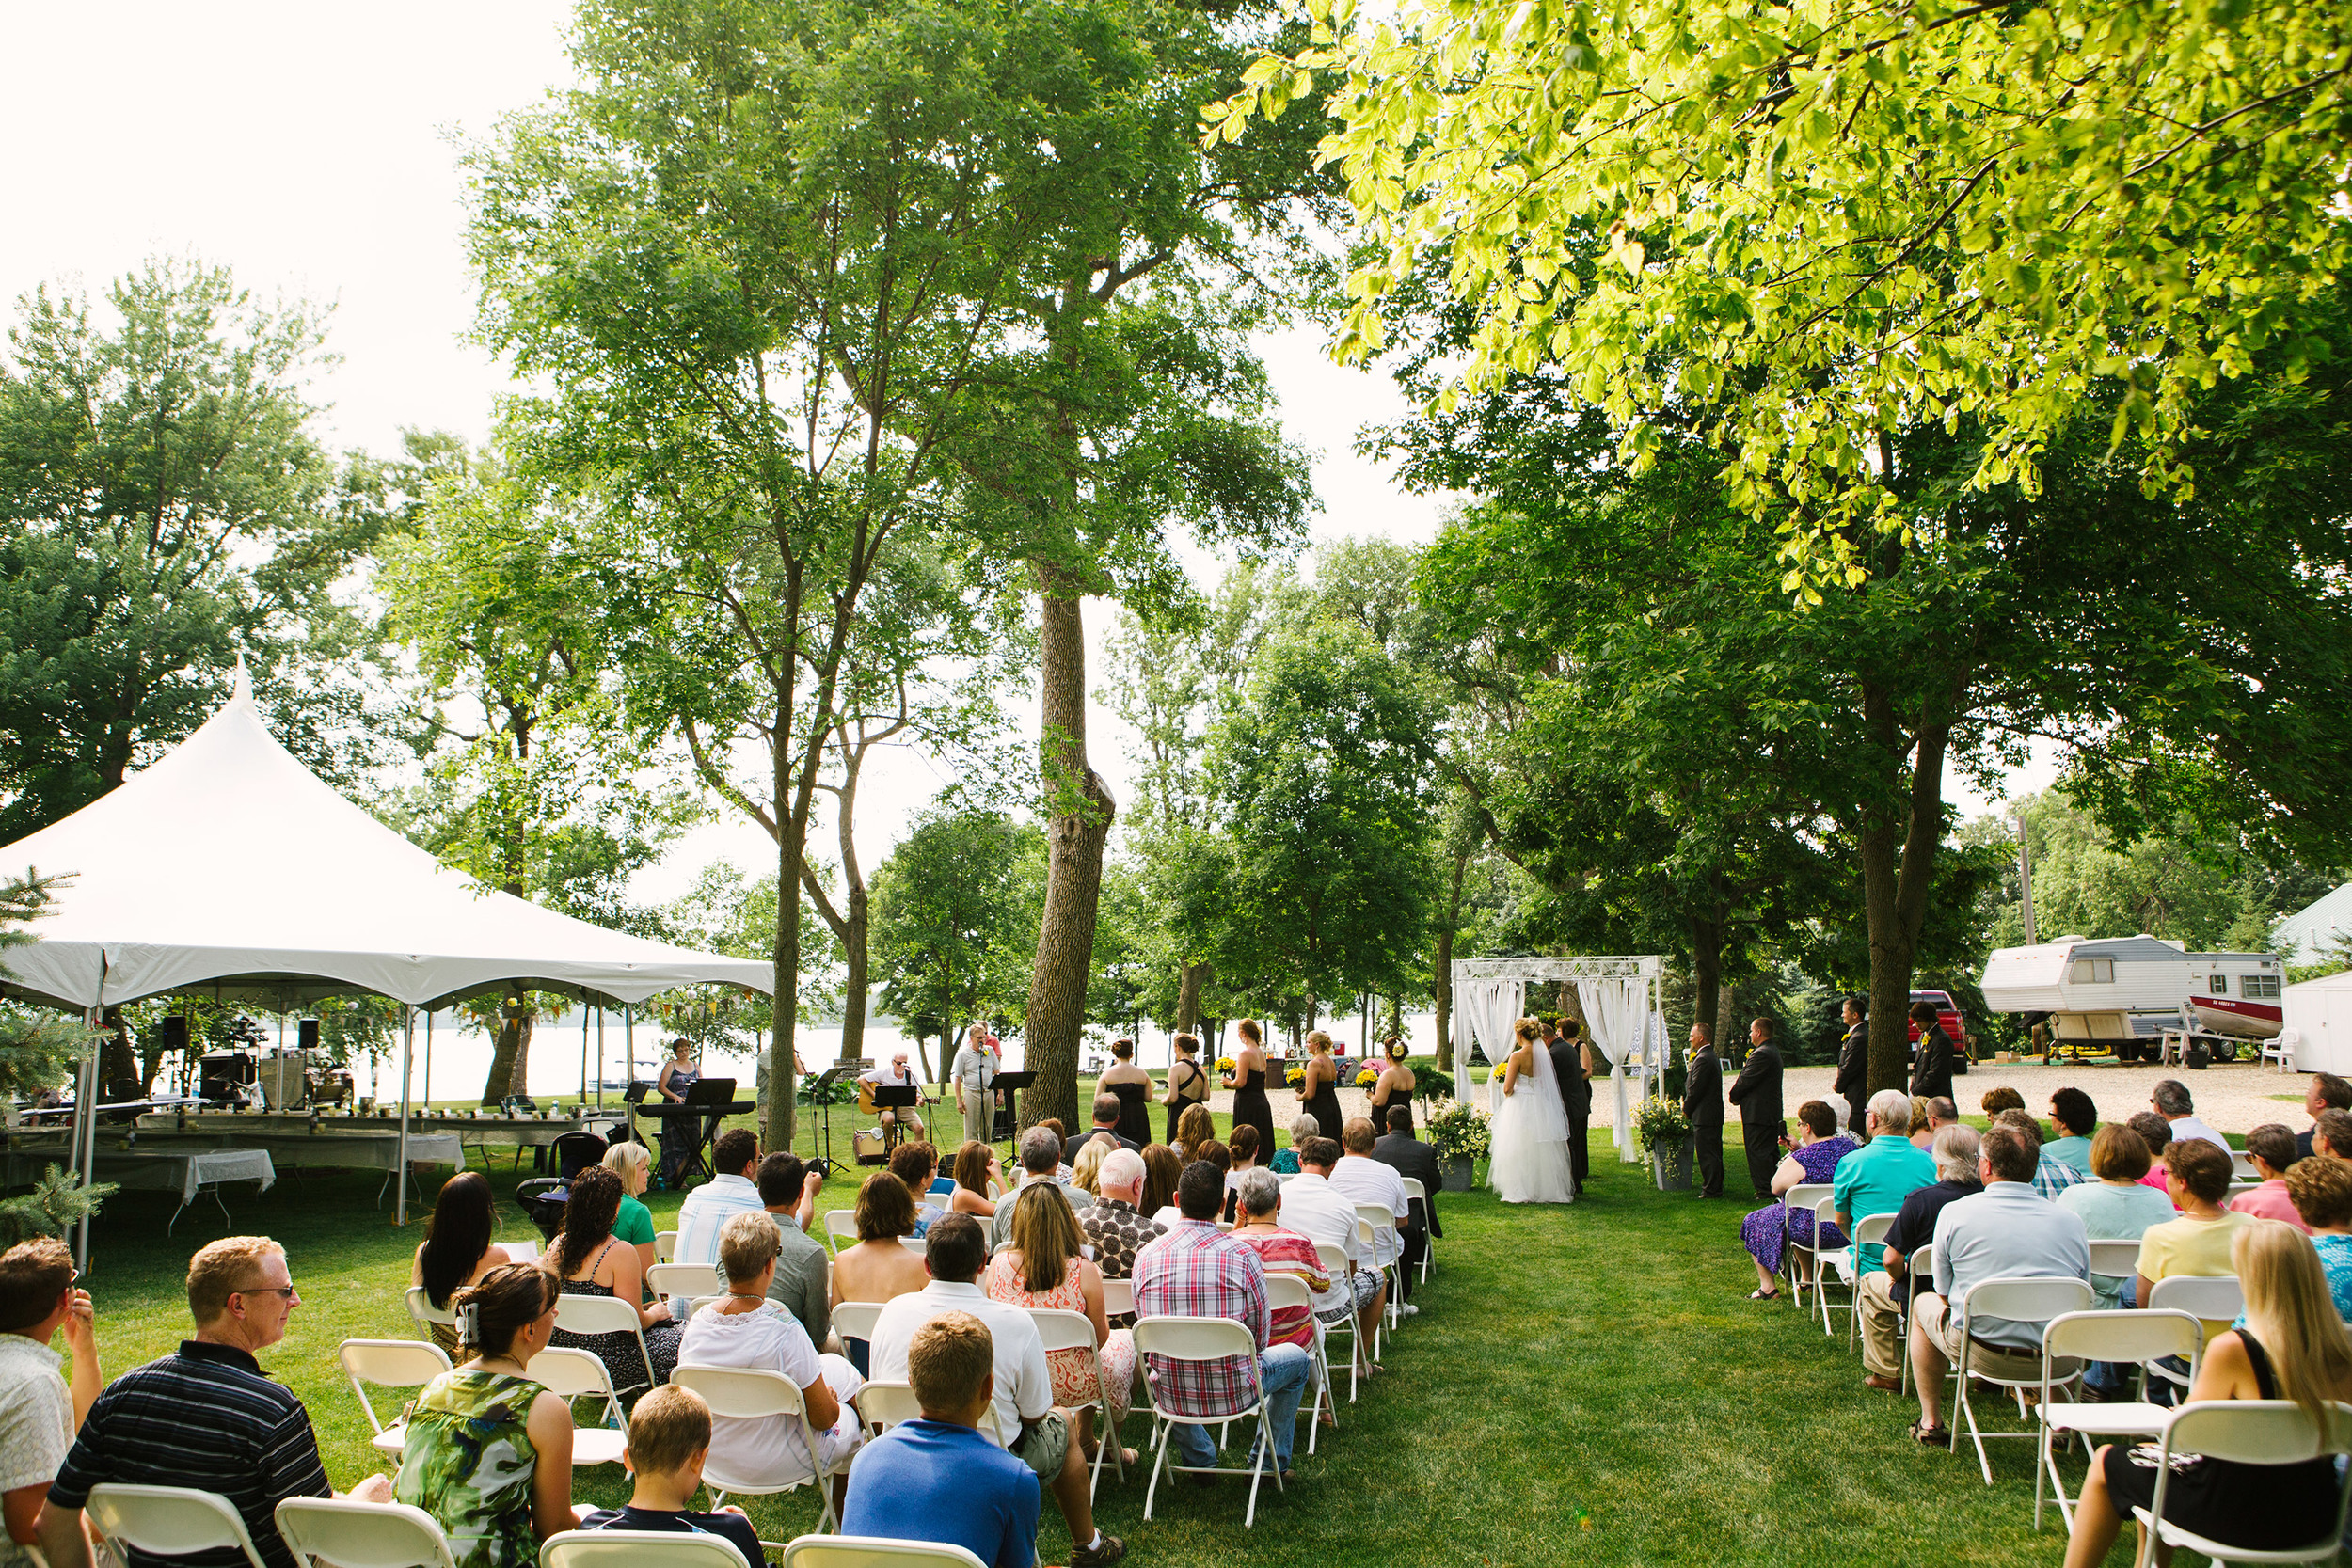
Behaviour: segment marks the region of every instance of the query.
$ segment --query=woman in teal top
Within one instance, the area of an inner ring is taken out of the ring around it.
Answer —
[[[457,1568],[532,1568],[544,1540],[576,1526],[570,1501],[573,1418],[564,1400],[526,1376],[528,1360],[546,1347],[554,1328],[558,1281],[534,1264],[509,1264],[494,1270],[453,1296],[464,1342],[477,1353],[473,1360],[431,1381],[409,1410],[402,1464],[393,1487],[396,1499],[432,1514],[448,1537]]]
[[[657,1235],[651,1212],[637,1196],[648,1186],[652,1162],[649,1150],[631,1141],[611,1145],[600,1164],[619,1176],[623,1191],[612,1232],[615,1238],[637,1248],[642,1271],[657,1263]]]
[[[2064,1188],[2053,1201],[2081,1217],[2090,1240],[2138,1240],[2150,1227],[2177,1218],[2169,1197],[2141,1183],[2153,1161],[2145,1140],[2126,1124],[2111,1123],[2100,1129],[2091,1142],[2090,1168],[2097,1180]],[[2090,1280],[2099,1310],[2118,1309],[2124,1278],[2093,1274]]]

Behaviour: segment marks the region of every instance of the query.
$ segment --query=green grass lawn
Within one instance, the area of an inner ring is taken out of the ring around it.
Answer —
[[[1916,1404],[1862,1388],[1860,1363],[1790,1306],[1748,1303],[1753,1277],[1736,1233],[1750,1201],[1737,1143],[1725,1156],[1733,1196],[1711,1202],[1654,1191],[1645,1167],[1619,1164],[1603,1131],[1596,1135],[1589,1199],[1569,1209],[1507,1210],[1486,1193],[1444,1198],[1438,1265],[1386,1362],[1311,1459],[1303,1452],[1288,1497],[1265,1494],[1253,1532],[1241,1532],[1242,1482],[1203,1490],[1163,1484],[1155,1519],[1142,1521],[1142,1481],[1103,1485],[1100,1522],[1129,1540],[1132,1561],[1178,1568],[1233,1565],[1625,1563],[2056,1563],[2063,1546],[2052,1513],[2039,1538],[2031,1530],[2030,1444],[2002,1444],[1988,1490],[1969,1455],[1916,1449],[1904,1434]],[[235,1231],[269,1233],[283,1243],[304,1300],[288,1340],[262,1359],[309,1404],[331,1479],[344,1488],[376,1466],[365,1423],[333,1357],[344,1337],[413,1337],[401,1299],[422,1225],[397,1231],[373,1204],[378,1176],[289,1176],[265,1196],[230,1192]],[[189,1252],[227,1229],[210,1200],[192,1206],[167,1239],[167,1198],[141,1192],[117,1196],[94,1227],[93,1292],[106,1367],[116,1372],[169,1350],[187,1329],[181,1282]],[[784,1539],[815,1528],[818,1502],[807,1490],[747,1504],[764,1538]],[[611,1466],[578,1474],[577,1501],[618,1503],[626,1483]],[[1067,1535],[1050,1505],[1041,1546],[1047,1562],[1067,1561]],[[825,1189],[821,1207],[846,1207],[853,1185],[845,1172]],[[677,1194],[652,1194],[658,1219],[675,1212]],[[1141,1448],[1148,1420],[1138,1414],[1126,1437]],[[514,1184],[501,1158],[493,1179],[502,1194]],[[533,1234],[510,1210],[509,1229]]]

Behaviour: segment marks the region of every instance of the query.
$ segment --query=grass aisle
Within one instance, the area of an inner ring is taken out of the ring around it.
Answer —
[[[1995,1449],[1996,1487],[1984,1487],[1972,1456],[1917,1449],[1904,1434],[1916,1404],[1862,1388],[1859,1363],[1790,1307],[1746,1302],[1752,1278],[1736,1239],[1745,1196],[1710,1202],[1652,1190],[1645,1168],[1620,1164],[1597,1136],[1589,1200],[1568,1209],[1507,1210],[1486,1193],[1442,1200],[1447,1231],[1418,1317],[1389,1343],[1386,1364],[1311,1459],[1303,1450],[1289,1496],[1263,1495],[1255,1531],[1241,1531],[1244,1481],[1201,1490],[1164,1483],[1154,1520],[1141,1521],[1143,1483],[1104,1481],[1098,1514],[1152,1568],[1334,1568],[1338,1564],[1705,1564],[2056,1562],[2063,1549],[2054,1513],[2034,1536],[2028,1444]],[[372,1204],[376,1176],[288,1177],[268,1194],[229,1193],[236,1232],[267,1232],[284,1243],[303,1299],[289,1342],[263,1355],[264,1368],[305,1399],[339,1489],[375,1467],[366,1426],[334,1357],[342,1338],[414,1338],[401,1300],[421,1226],[399,1233]],[[187,1330],[182,1283],[188,1254],[226,1229],[209,1200],[189,1209],[172,1238],[162,1233],[171,1200],[132,1193],[112,1199],[95,1232],[100,1344],[111,1373],[170,1350]],[[807,1490],[747,1503],[763,1537],[783,1540],[814,1528],[818,1504]],[[580,1471],[576,1500],[615,1504],[626,1493],[616,1468]],[[1041,1547],[1047,1562],[1067,1561],[1068,1539],[1050,1505]],[[827,1187],[820,1207],[847,1207],[853,1188],[845,1174]],[[1737,1148],[1728,1150],[1731,1188],[1745,1194]],[[677,1195],[649,1196],[665,1227]],[[1141,1449],[1147,1421],[1136,1415],[1126,1437]],[[500,1158],[493,1179],[502,1194],[515,1182]],[[509,1233],[531,1233],[510,1208]]]

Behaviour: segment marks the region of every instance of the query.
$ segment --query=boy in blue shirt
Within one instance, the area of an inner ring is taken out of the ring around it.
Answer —
[[[901,1423],[865,1445],[850,1466],[841,1528],[846,1535],[940,1542],[962,1546],[993,1568],[1033,1568],[1041,1498],[1038,1478],[1031,1468],[977,1429],[993,1409],[993,1353],[990,1332],[977,1316],[951,1310],[915,1329],[908,1350],[908,1378],[922,1412],[921,1418]],[[1114,1550],[1097,1560],[1115,1560],[1119,1543],[1107,1534],[1103,1543]]]
[[[750,1568],[761,1568],[765,1560],[755,1530],[741,1509],[731,1507],[709,1513],[692,1511],[687,1505],[699,1488],[711,1440],[711,1414],[706,1402],[691,1389],[666,1385],[644,1395],[630,1417],[625,1459],[636,1477],[630,1503],[619,1510],[598,1510],[584,1516],[580,1528],[714,1534],[735,1545]]]

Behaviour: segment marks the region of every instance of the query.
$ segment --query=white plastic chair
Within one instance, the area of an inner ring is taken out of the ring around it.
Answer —
[[[1333,1425],[1337,1430],[1336,1390],[1332,1387],[1323,1326],[1312,1315],[1312,1293],[1304,1278],[1294,1273],[1277,1269],[1268,1271],[1265,1276],[1269,1313],[1303,1307],[1313,1330],[1311,1352],[1314,1366],[1313,1398],[1302,1403],[1300,1415],[1309,1422],[1309,1454],[1315,1452],[1321,1413],[1327,1402],[1333,1409]]]
[[[1809,1273],[1814,1272],[1810,1259],[1817,1247],[1801,1248],[1792,1239],[1791,1217],[1798,1211],[1814,1211],[1816,1206],[1833,1195],[1832,1183],[1799,1183],[1788,1190],[1782,1197],[1783,1251],[1783,1269],[1795,1302],[1802,1308],[1805,1307],[1806,1278],[1800,1275],[1799,1250],[1805,1251],[1808,1260],[1804,1267]]]
[[[670,1383],[700,1394],[715,1418],[785,1419],[797,1425],[803,1449],[811,1460],[811,1475],[781,1483],[738,1474],[729,1469],[728,1455],[714,1444],[704,1469],[704,1482],[712,1491],[711,1509],[722,1507],[727,1495],[766,1496],[793,1492],[803,1485],[813,1484],[821,1500],[820,1528],[838,1528],[827,1477],[816,1469],[817,1442],[803,1389],[779,1371],[769,1369],[719,1368],[683,1364],[674,1370]]]
[[[1894,1212],[1883,1212],[1858,1217],[1854,1223],[1851,1241],[1844,1247],[1816,1254],[1817,1274],[1816,1293],[1826,1336],[1835,1336],[1830,1315],[1833,1310],[1845,1309],[1850,1315],[1849,1353],[1854,1350],[1858,1338],[1858,1304],[1859,1283],[1863,1271],[1859,1263],[1861,1246],[1882,1243],[1897,1216]],[[1835,1277],[1835,1281],[1849,1291],[1849,1302],[1843,1308],[1834,1307],[1826,1299],[1818,1272],[1825,1265]],[[1817,1227],[1822,1223],[1821,1211],[1817,1209]]]
[[[2310,1413],[2292,1401],[2214,1401],[2191,1402],[2173,1412],[2160,1432],[2156,1484],[2148,1509],[2133,1508],[2134,1518],[2145,1527],[2135,1568],[2147,1568],[2156,1540],[2233,1564],[2332,1563],[2336,1560],[2352,1489],[2340,1475],[2335,1520],[2324,1537],[2304,1546],[2283,1550],[2254,1550],[2205,1537],[2163,1518],[2171,1472],[2169,1458],[2176,1451],[2254,1465],[2282,1465],[2352,1451],[2352,1407],[2338,1402],[2328,1405],[2328,1430],[2316,1433]]]
[[[655,1238],[655,1256],[657,1264],[666,1264],[675,1260],[678,1235],[677,1229],[657,1230]]]
[[[2277,1061],[2279,1073],[2284,1074],[2293,1070],[2296,1054],[2299,1047],[2299,1029],[2291,1027],[2283,1029],[2270,1040],[2261,1042],[2258,1053],[2259,1061]]]
[[[1350,1403],[1357,1401],[1360,1371],[1365,1359],[1361,1327],[1355,1311],[1351,1310],[1341,1319],[1327,1324],[1318,1321],[1318,1338],[1344,1333],[1350,1339]],[[1344,1250],[1333,1243],[1316,1243],[1319,1262],[1327,1277],[1333,1280],[1336,1288],[1343,1288],[1349,1275],[1348,1261]]]
[[[726,1292],[727,1285],[717,1265],[679,1263],[659,1263],[646,1271],[646,1284],[655,1295],[663,1298],[680,1297],[690,1299],[718,1295]]]
[[[837,1536],[803,1536],[786,1545],[780,1568],[990,1568],[967,1549],[951,1544]]]
[[[566,1530],[543,1542],[539,1558],[540,1568],[751,1568],[736,1546],[716,1534],[612,1530]]]
[[[2231,1150],[2233,1166],[2232,1179],[2233,1185],[2243,1183],[2259,1184],[2261,1178],[2250,1155],[2242,1150]]]
[[[453,1329],[457,1326],[453,1309],[433,1306],[425,1286],[416,1285],[408,1288],[405,1293],[406,1308],[416,1327],[420,1338],[429,1343],[434,1341],[429,1325],[437,1323]]]
[[[2063,1313],[2046,1324],[2043,1340],[2045,1380],[2037,1415],[2042,1435],[2035,1492],[2035,1528],[2041,1528],[2043,1479],[2050,1481],[2062,1521],[2071,1529],[2073,1514],[2058,1466],[2058,1449],[2069,1436],[2081,1442],[2088,1452],[2094,1438],[2103,1441],[2155,1434],[2171,1414],[2167,1408],[2144,1402],[2054,1404],[2049,1370],[2053,1357],[2127,1364],[2179,1354],[2194,1367],[2202,1355],[2203,1324],[2192,1314],[2169,1309],[2118,1310]]]
[[[405,1450],[405,1419],[398,1418],[388,1428],[375,1412],[366,1391],[369,1386],[401,1389],[421,1387],[453,1368],[449,1357],[435,1344],[411,1340],[382,1339],[346,1339],[339,1345],[338,1358],[373,1430],[372,1446],[384,1454],[397,1456]]]
[[[927,1257],[928,1243],[926,1239],[910,1235],[898,1238],[901,1246],[917,1257]]]
[[[419,1508],[396,1503],[369,1503],[349,1498],[299,1497],[283,1499],[275,1509],[275,1521],[298,1568],[454,1568],[453,1555],[444,1531],[434,1517]]]
[[[2094,1276],[2129,1281],[2136,1276],[2141,1243],[2137,1239],[2111,1240],[2090,1240],[2090,1272]]]
[[[1104,1456],[1107,1452],[1122,1484],[1125,1477],[1118,1428],[1113,1418],[1109,1389],[1091,1320],[1083,1312],[1066,1309],[1034,1307],[1026,1308],[1037,1327],[1048,1355],[1062,1350],[1084,1350],[1092,1363],[1098,1388],[1098,1448],[1090,1479],[1090,1498],[1098,1489]]]
[[[904,1421],[920,1418],[920,1405],[910,1385],[903,1381],[874,1380],[866,1382],[853,1400],[863,1423],[870,1433],[879,1433]]]
[[[604,1363],[591,1352],[570,1347],[549,1347],[542,1350],[525,1368],[528,1377],[569,1402],[589,1395],[604,1401],[606,1426],[594,1428],[576,1428],[573,1436],[575,1465],[622,1463],[627,1438],[627,1415]]]
[[[835,1332],[845,1343],[851,1338],[863,1339],[870,1345],[884,1304],[862,1302],[843,1302],[832,1309],[831,1322]]]
[[[1105,1277],[1104,1281],[1105,1317],[1126,1316],[1131,1317],[1136,1313],[1133,1278],[1113,1278]]]
[[[2154,1281],[2148,1301],[2139,1305],[2144,1307],[2186,1311],[2201,1320],[2225,1323],[2233,1321],[2245,1310],[2242,1286],[2235,1275],[2209,1276],[2176,1275]],[[2143,1363],[2144,1372],[2185,1389],[2193,1385],[2193,1374],[2184,1374],[2152,1360]]]
[[[556,1298],[557,1329],[583,1336],[626,1332],[634,1341],[640,1354],[643,1377],[617,1386],[624,1389],[651,1386],[654,1380],[653,1365],[644,1341],[638,1308],[631,1303],[614,1298],[564,1294]]]
[[[860,1240],[856,1226],[854,1211],[834,1209],[824,1212],[821,1222],[824,1241],[832,1254],[837,1258],[842,1243],[856,1246]]]
[[[1421,1205],[1422,1232],[1423,1246],[1423,1256],[1419,1266],[1418,1278],[1425,1282],[1433,1266],[1434,1257],[1434,1233],[1430,1225],[1431,1208],[1429,1197],[1425,1188],[1417,1179],[1402,1178],[1402,1183],[1409,1201],[1418,1200]]]
[[[1145,1380],[1158,1433],[1143,1516],[1150,1521],[1159,1477],[1164,1469],[1192,1474],[1247,1474],[1251,1478],[1244,1528],[1253,1528],[1255,1507],[1263,1473],[1276,1465],[1274,1438],[1260,1375],[1257,1347],[1251,1330],[1233,1319],[1151,1316],[1138,1319],[1134,1331],[1139,1355],[1153,1354],[1179,1361],[1220,1361],[1233,1357],[1247,1357],[1249,1402],[1223,1416],[1199,1417],[1171,1412],[1158,1405],[1156,1380],[1147,1375]],[[1218,1427],[1254,1417],[1259,1437],[1249,1468],[1169,1465],[1168,1450],[1177,1426]],[[1286,1490],[1282,1477],[1277,1468],[1278,1490]]]
[[[2039,1439],[2039,1431],[2020,1433],[1984,1433],[1968,1394],[1973,1378],[2017,1394],[2023,1390],[2070,1385],[2080,1375],[2080,1363],[2059,1364],[2045,1354],[2037,1372],[2019,1378],[1972,1369],[1971,1322],[1977,1314],[2021,1323],[2047,1323],[2059,1316],[2091,1310],[2095,1299],[2088,1281],[2073,1278],[2012,1277],[1986,1280],[1974,1286],[1958,1308],[1959,1350],[1953,1368],[1958,1383],[1955,1403],[1978,1454],[1987,1486],[1994,1484],[1986,1442],[2005,1438]],[[1957,1433],[1951,1449],[1958,1453]]]
[[[117,1561],[130,1562],[129,1548],[172,1557],[216,1549],[241,1551],[252,1568],[265,1568],[240,1513],[221,1495],[191,1488],[107,1482],[93,1488],[86,1500],[86,1517],[100,1538],[114,1547]]]
[[[1391,1331],[1401,1325],[1402,1319],[1403,1239],[1392,1211],[1377,1204],[1359,1204],[1355,1206],[1359,1221],[1359,1241],[1371,1256],[1377,1258],[1377,1232],[1386,1227],[1396,1239],[1398,1249],[1396,1259],[1380,1266],[1388,1286],[1386,1320]]]

